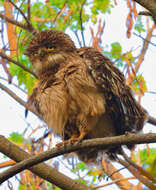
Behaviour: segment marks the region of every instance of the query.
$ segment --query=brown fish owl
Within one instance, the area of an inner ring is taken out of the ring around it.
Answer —
[[[141,130],[144,124],[146,117],[146,112],[136,101],[132,95],[130,88],[126,85],[124,76],[113,64],[109,59],[95,49],[90,47],[86,47],[77,49],[68,35],[60,31],[48,30],[39,33],[33,38],[28,47],[26,53],[29,57],[32,64],[37,73],[39,80],[38,87],[34,90],[30,100],[45,122],[47,123],[48,127],[53,129],[54,133],[62,138],[62,140],[67,142],[78,141],[84,139],[89,139],[116,136],[123,134],[127,131],[130,132],[137,132]],[[94,162],[98,155],[98,151],[94,149],[87,149],[89,150],[76,152],[80,159],[86,162]],[[120,150],[120,147],[113,147],[106,152],[113,154]]]

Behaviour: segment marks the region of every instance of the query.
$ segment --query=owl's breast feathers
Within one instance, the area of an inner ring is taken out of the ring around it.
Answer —
[[[53,129],[56,134],[62,137],[64,135],[66,128],[72,128],[66,125],[71,125],[76,130],[79,120],[85,125],[87,133],[91,133],[92,135],[96,137],[95,133],[91,130],[96,127],[96,124],[99,123],[99,126],[102,127],[102,120],[105,121],[107,127],[109,132],[105,132],[106,135],[111,136],[111,134],[115,135],[114,129],[112,125],[112,121],[110,120],[109,116],[105,114],[105,99],[104,95],[94,81],[88,71],[88,68],[81,57],[76,53],[71,53],[60,63],[58,68],[53,72],[54,69],[48,70],[44,70],[40,78],[37,89],[35,89],[32,95],[32,101],[37,109],[40,113],[43,118],[43,120],[47,123],[49,127]],[[78,136],[80,132],[75,131],[77,136]],[[71,135],[67,135],[68,140]],[[101,133],[97,136],[102,137]],[[101,118],[102,115],[105,115],[102,119]]]

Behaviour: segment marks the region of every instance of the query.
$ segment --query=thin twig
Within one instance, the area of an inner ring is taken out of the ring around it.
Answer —
[[[38,78],[38,76],[32,71],[28,68],[23,65],[19,62],[15,60],[14,60],[5,54],[6,53],[0,52],[0,56],[3,58],[8,60],[8,61],[13,63],[17,65],[23,69],[31,74],[36,78]]]
[[[1,39],[3,46],[2,50],[3,49],[5,49],[6,45],[5,46],[4,35],[4,21],[2,20],[0,21],[1,23]]]
[[[135,62],[135,66],[132,73],[131,72],[129,79],[128,77],[127,84],[130,85],[133,81],[134,76],[136,79],[136,74],[138,71],[141,65],[144,60],[145,54],[148,48],[150,39],[151,39],[153,30],[156,28],[156,26],[154,23],[152,26],[148,31],[146,37],[143,42],[143,47],[142,47],[140,55],[138,57],[137,61]]]
[[[37,34],[37,30],[35,29],[30,25],[24,24],[13,19],[6,16],[1,13],[0,12],[0,17],[5,20],[5,21],[13,24],[20,27],[21,28],[22,28],[30,32],[35,34],[36,32]]]
[[[100,186],[93,187],[93,189],[97,189],[111,185],[117,183],[115,182],[126,181],[132,179],[136,179],[136,177],[126,177],[128,178],[123,178],[114,180],[111,182],[107,183],[103,185],[98,185]]]
[[[8,61],[6,59],[2,58],[0,60],[3,68],[8,77],[8,83],[10,83],[11,85],[12,81],[12,76],[7,66]]]
[[[53,20],[52,19],[53,24],[55,24],[57,20],[64,12],[67,6],[67,0],[65,0],[65,2],[62,7]]]
[[[0,165],[0,169],[3,168],[11,166],[16,164],[16,162],[12,160],[7,160],[9,161],[1,162]]]
[[[123,159],[118,158],[119,163],[126,167],[135,177],[145,185],[148,187],[149,187],[150,190],[155,190],[155,186],[149,181],[144,177],[143,178],[142,174],[131,165],[126,161],[122,160]]]
[[[52,149],[38,154],[19,163],[0,174],[0,183],[2,183],[9,178],[15,175],[23,170],[31,167],[39,163],[63,154],[72,152],[74,151],[83,150],[87,148],[96,148],[102,150],[100,149],[105,149],[116,146],[128,144],[139,144],[152,143],[156,142],[156,134],[152,133],[148,133],[150,134],[134,134],[124,135],[113,137],[99,138],[95,139],[85,140],[84,141],[80,143],[70,144],[66,144],[65,146],[61,146],[56,148],[52,148]],[[0,151],[3,152],[3,149]],[[151,187],[153,186],[152,184]]]
[[[80,47],[82,47],[81,42],[78,35],[77,31],[73,31],[75,35]]]
[[[12,82],[11,85],[15,86],[15,87],[24,93],[27,94],[27,92],[19,86]],[[0,76],[0,79],[6,82],[8,82],[8,79],[4,78],[5,77]]]
[[[10,0],[9,1],[21,14],[29,26],[30,24],[30,22],[29,21],[23,12],[22,9],[19,8],[15,3]]]
[[[28,0],[27,5],[28,9],[27,7],[27,14],[28,14],[27,18],[30,24],[31,14],[31,0]]]
[[[24,101],[19,97],[12,91],[8,88],[2,84],[0,82],[0,89],[4,90],[7,94],[8,94],[15,100],[20,104],[30,111],[32,112],[40,118],[40,116],[29,104]]]
[[[133,33],[133,34],[145,41],[146,41],[150,44],[154,46],[156,46],[156,44],[155,44],[150,41],[149,41],[141,36],[141,35],[134,32]]]
[[[140,171],[140,173],[149,179],[154,183],[156,184],[156,178],[153,177],[149,172],[145,170],[141,167],[139,166],[134,162],[123,152],[123,156],[126,161],[135,168],[139,171]]]
[[[140,56],[139,56],[138,60],[135,64],[135,73],[137,73],[140,67],[142,62],[143,62],[145,54],[148,48],[150,39],[151,39],[152,33],[153,31],[156,27],[156,26],[154,23],[153,25],[149,30],[147,33],[146,40],[144,40],[143,46],[141,52]]]
[[[80,21],[81,33],[83,44],[83,46],[85,46],[85,42],[84,33],[83,25],[82,16],[83,7],[86,1],[87,0],[84,0],[81,6],[80,13]]]
[[[113,181],[117,179],[121,179],[124,178],[124,175],[120,174],[122,173],[117,172],[117,170],[114,166],[109,159],[106,159],[103,155],[102,159],[102,163],[103,169],[108,176],[110,176],[111,180]],[[124,190],[128,190],[133,189],[133,190],[137,189],[135,187],[135,185],[134,185],[127,180],[128,181],[117,181],[116,184],[120,189]],[[114,173],[114,175],[112,175],[110,174]]]

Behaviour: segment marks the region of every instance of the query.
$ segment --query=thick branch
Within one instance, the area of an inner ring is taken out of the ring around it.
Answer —
[[[136,2],[148,10],[149,10],[152,15],[155,22],[156,22],[156,0],[135,0]]]
[[[149,123],[156,126],[156,118],[149,116],[148,119],[148,123]]]
[[[8,60],[8,61],[13,63],[17,65],[23,69],[31,74],[35,77],[38,78],[36,74],[32,71],[23,65],[19,62],[15,60],[14,60],[6,55],[5,53],[1,52],[0,51],[0,56],[3,58]]]
[[[54,169],[43,163],[41,164],[39,164],[30,168],[31,171],[40,177],[50,182],[63,189],[64,190],[90,190],[90,188],[84,185],[77,181],[75,181],[66,176]],[[0,136],[0,150],[1,152],[17,162],[19,162],[30,157],[30,154],[24,151],[20,148],[14,144],[10,142],[2,136]],[[0,182],[1,183],[2,183],[2,179]]]
[[[59,156],[63,154],[72,152],[77,151],[83,150],[87,148],[94,148],[96,147],[98,149],[105,149],[116,146],[123,145],[128,144],[126,145],[135,144],[141,144],[152,143],[156,142],[156,134],[152,133],[148,133],[150,134],[132,134],[124,135],[113,137],[100,138],[88,140],[86,140],[81,143],[76,143],[72,145],[70,144],[60,147],[51,149],[51,150],[46,151],[34,156],[17,164],[10,169],[9,169],[4,173],[0,175],[0,183],[5,182],[3,181],[14,175],[18,173],[27,168],[29,168],[34,165],[47,160],[54,157]],[[1,143],[1,139],[4,140],[4,138],[2,135],[0,138],[0,151],[5,154],[4,150],[4,146],[2,142]],[[7,154],[6,154],[7,156],[9,155]]]

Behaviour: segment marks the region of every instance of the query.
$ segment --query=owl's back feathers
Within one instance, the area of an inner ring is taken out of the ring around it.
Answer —
[[[91,75],[96,84],[103,93],[105,97],[106,101],[106,107],[107,111],[110,115],[115,124],[118,135],[123,134],[127,131],[133,132],[141,130],[143,126],[146,119],[147,113],[137,102],[133,96],[131,90],[126,84],[126,82],[123,74],[114,65],[110,60],[98,51],[96,49],[88,47],[85,47],[83,48],[78,49],[78,52],[83,59],[88,68],[88,73],[89,71]]]

